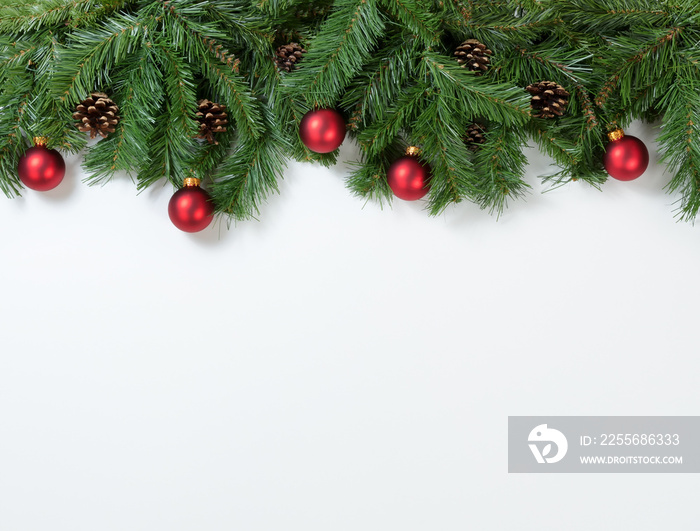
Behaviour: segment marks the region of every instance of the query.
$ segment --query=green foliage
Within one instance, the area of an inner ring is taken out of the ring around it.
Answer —
[[[259,214],[260,205],[270,193],[278,191],[277,180],[282,177],[282,170],[285,166],[286,142],[275,122],[271,112],[267,111],[263,115],[264,123],[269,134],[258,140],[247,138],[241,140],[234,151],[220,167],[215,177],[212,194],[218,209],[238,219],[247,219]]]
[[[682,195],[679,214],[682,219],[694,220],[700,208],[700,141],[700,96],[700,82],[697,78],[697,72],[688,72],[684,79],[671,86],[659,104],[667,109],[663,119],[663,131],[659,140],[664,151],[662,161],[667,163],[674,176],[667,187],[673,192],[679,191]],[[686,68],[698,68],[687,65]]]
[[[371,53],[376,46],[385,28],[385,20],[379,9],[377,0],[341,0],[336,3],[336,9],[323,24],[309,44],[309,51],[300,67],[297,75],[289,76],[285,84],[286,91],[293,91],[304,95],[311,106],[322,107],[333,106],[352,79],[362,68],[364,62],[370,59]]]
[[[155,52],[152,47],[143,47],[133,55],[130,67],[122,69],[115,75],[114,81],[115,99],[121,103],[120,115],[121,119],[116,132],[90,149],[86,156],[84,167],[91,176],[89,182],[96,183],[111,179],[115,172],[122,171],[133,174],[137,169],[142,168],[140,173],[141,183],[148,180],[155,181],[161,176],[156,172],[151,173],[149,140],[153,136],[158,113],[164,104],[163,77],[161,71],[158,67]]]
[[[467,200],[496,214],[526,192],[524,146],[530,138],[559,166],[543,179],[555,187],[576,180],[599,186],[608,178],[601,165],[606,133],[635,119],[662,120],[661,153],[672,174],[667,190],[680,195],[680,218],[693,221],[700,207],[700,8],[695,0],[507,0],[491,1],[469,0],[0,0],[0,188],[8,197],[21,193],[15,167],[33,136],[49,136],[51,146],[73,152],[87,149],[84,165],[90,183],[104,183],[121,171],[130,174],[140,189],[165,181],[179,187],[185,177],[200,177],[211,190],[218,211],[238,220],[256,216],[267,196],[276,191],[287,157],[329,165],[336,163],[337,153],[315,155],[302,144],[296,131],[304,114],[315,107],[334,107],[346,115],[349,133],[362,151],[346,183],[355,195],[382,203],[394,198],[385,178],[388,167],[410,145],[418,146],[433,175],[426,207],[431,214],[438,214],[451,204]],[[89,146],[71,118],[76,104],[96,90],[107,92],[120,107],[121,120],[115,133]],[[526,85],[547,79],[562,85],[571,95],[565,115],[553,121],[532,117]],[[217,135],[217,145],[197,140],[196,104],[204,97],[228,106],[229,130]],[[451,54],[465,39],[478,39],[493,51],[490,68],[479,75],[459,66]],[[293,72],[278,72],[274,59],[277,46],[298,41],[309,51]],[[474,122],[485,124],[485,143],[472,151],[465,145],[465,131]]]

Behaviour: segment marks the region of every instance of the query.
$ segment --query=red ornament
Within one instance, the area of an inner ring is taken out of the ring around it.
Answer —
[[[409,201],[415,201],[425,196],[429,190],[429,183],[431,176],[429,167],[420,162],[416,156],[406,155],[396,160],[389,168],[387,172],[387,181],[394,194],[401,199]],[[415,149],[409,148],[409,152],[415,153]]]
[[[616,179],[623,181],[628,181],[633,180],[641,176],[647,168],[649,163],[649,154],[647,148],[641,140],[633,136],[626,136],[622,130],[616,130],[608,135],[611,141],[606,147],[604,158],[604,166],[609,175]]]
[[[299,135],[301,140],[308,149],[317,153],[329,153],[337,149],[342,143],[346,134],[346,124],[341,114],[333,109],[319,109],[308,112],[302,119],[299,128]]]
[[[173,224],[179,229],[183,231],[192,233],[201,231],[209,226],[213,218],[214,208],[210,195],[199,186],[200,182],[199,179],[191,178],[186,178],[183,187],[174,194],[169,202],[168,209],[169,216]]]
[[[65,173],[65,163],[59,152],[53,149],[49,150],[46,146],[47,140],[43,138],[39,137],[34,139],[35,146],[28,149],[20,159],[18,166],[18,174],[20,179],[25,186],[36,191],[48,191],[58,186],[63,180]]]

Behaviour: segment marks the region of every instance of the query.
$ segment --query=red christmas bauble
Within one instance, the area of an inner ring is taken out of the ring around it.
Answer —
[[[58,186],[63,180],[65,173],[65,163],[59,152],[53,149],[49,150],[45,145],[40,144],[28,149],[20,159],[18,166],[18,174],[20,179],[25,186],[36,191],[48,191]]]
[[[396,160],[389,168],[387,172],[387,181],[394,194],[401,199],[409,201],[415,201],[425,196],[429,192],[430,169],[419,161],[416,157],[407,155]]]
[[[182,231],[191,233],[201,231],[208,227],[213,218],[214,208],[210,195],[197,184],[187,184],[198,181],[194,179],[187,179],[185,186],[176,192],[169,201],[168,210],[169,217],[175,226]]]
[[[628,181],[633,180],[641,176],[647,168],[649,163],[649,154],[647,148],[641,140],[633,136],[625,135],[618,139],[610,142],[606,147],[604,158],[604,166],[609,175],[614,178],[623,181]]]
[[[301,140],[308,149],[317,153],[329,153],[337,149],[342,143],[346,134],[346,124],[341,114],[333,109],[319,109],[308,112],[302,119],[299,128],[299,135]]]

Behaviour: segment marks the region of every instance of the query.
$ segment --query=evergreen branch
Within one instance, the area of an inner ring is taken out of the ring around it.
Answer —
[[[61,45],[53,32],[47,32],[41,47],[33,55],[34,62],[35,93],[42,95],[36,98],[33,103],[37,117],[36,121],[31,127],[31,136],[44,136],[48,138],[50,147],[59,147],[72,153],[76,153],[86,145],[85,135],[79,132],[75,126],[72,116],[73,107],[63,104],[56,97],[44,97],[53,92],[56,73],[61,63]]]
[[[431,162],[432,170],[428,208],[431,215],[439,215],[449,204],[461,202],[464,198],[475,199],[481,193],[478,187],[479,177],[475,174],[468,151],[463,141],[463,127],[446,100],[440,95],[436,95],[431,103],[421,114],[414,126],[412,136],[418,139],[424,156]]]
[[[331,14],[309,45],[309,50],[297,76],[287,76],[285,86],[305,95],[312,105],[320,107],[333,106],[354,75],[360,71],[363,65],[370,57],[371,52],[376,45],[385,27],[383,18],[377,7],[377,0],[338,0],[339,9]]]
[[[44,0],[36,3],[23,3],[15,5],[7,5],[0,7],[0,32],[11,34],[18,34],[47,29],[57,29],[63,26],[75,28],[94,22],[100,18],[117,10],[129,3],[129,0]]]
[[[153,135],[156,118],[155,113],[161,109],[164,99],[162,74],[156,66],[152,49],[145,47],[129,62],[137,66],[122,70],[115,81],[118,89],[115,99],[121,103],[121,120],[116,132],[90,149],[85,158],[84,167],[91,176],[86,180],[90,184],[105,182],[112,178],[115,172],[124,171],[130,174],[142,167],[150,165],[149,152],[149,139]]]
[[[94,0],[72,0],[67,2],[60,0],[47,0],[36,3],[25,3],[13,6],[4,6],[0,8],[0,32],[11,33],[24,33],[50,26],[55,26],[68,22],[76,11],[89,12],[96,8],[101,2]]]
[[[66,105],[71,106],[80,101],[98,85],[107,85],[109,81],[109,73],[112,68],[126,57],[130,50],[143,46],[148,29],[145,23],[127,15],[117,15],[108,21],[100,28],[90,32],[86,31],[76,32],[72,37],[71,46],[64,49],[61,55],[61,60],[53,81],[53,93]]]
[[[426,2],[419,3],[414,0],[381,0],[381,4],[407,29],[418,37],[425,46],[430,46],[436,43],[438,32],[438,18],[426,8]]]
[[[203,64],[204,74],[210,82],[222,94],[241,135],[258,138],[262,131],[260,124],[260,114],[257,108],[257,101],[246,88],[244,80],[238,75],[240,62],[215,39],[226,36],[211,24],[205,24],[192,20],[185,10],[186,5],[170,0],[161,2],[165,12],[163,19],[166,37],[174,49],[186,53],[190,62],[195,57]],[[193,7],[200,6],[196,2]]]
[[[604,107],[609,99],[622,81],[629,85],[632,79],[638,77],[645,77],[649,80],[649,74],[658,77],[659,71],[659,64],[665,64],[655,55],[661,50],[673,42],[682,33],[683,29],[679,27],[674,27],[661,37],[655,39],[653,43],[639,50],[633,55],[627,59],[609,76],[608,80],[601,89],[596,100],[596,104],[600,107]],[[635,71],[639,66],[644,61],[657,63],[646,76],[636,76]],[[628,101],[623,92],[622,97],[623,102]]]
[[[191,71],[187,62],[165,43],[159,42],[154,49],[157,58],[162,67],[166,99],[165,108],[160,111],[165,115],[157,124],[149,139],[149,158],[141,165],[138,177],[140,190],[162,178],[166,178],[177,187],[181,186],[183,179],[194,174],[191,163],[195,146],[194,138],[198,133],[198,124],[195,119],[195,115],[197,99]]]
[[[392,107],[386,114],[385,118],[375,120],[373,124],[359,133],[358,141],[369,156],[377,156],[396,140],[402,130],[408,127],[419,115],[422,110],[423,104],[428,88],[424,83],[407,88]]]
[[[1,47],[0,50],[0,73],[4,69],[10,68],[19,64],[26,57],[31,57],[31,54],[38,49],[38,45],[23,43],[26,46],[13,55],[6,55]],[[12,43],[15,48],[17,43]]]
[[[95,8],[86,12],[81,11],[76,13],[67,24],[70,27],[74,29],[85,27],[123,8],[126,8],[129,4],[134,2],[134,0],[103,0],[100,8]]]
[[[232,154],[218,170],[212,189],[212,196],[217,206],[217,210],[222,211],[239,220],[248,219],[260,212],[260,205],[271,192],[278,192],[277,179],[282,177],[282,171],[285,166],[284,155],[288,145],[281,134],[272,114],[267,109],[263,115],[266,132],[260,140],[243,139]]]
[[[17,165],[20,157],[25,148],[25,143],[22,136],[23,125],[32,120],[34,116],[27,116],[33,94],[33,85],[31,77],[22,72],[16,72],[11,78],[5,80],[0,91],[0,133],[0,189],[8,197],[18,196],[22,187],[17,174]]]
[[[661,104],[666,111],[663,120],[663,131],[659,140],[664,153],[660,161],[667,163],[674,175],[667,186],[668,192],[680,192],[681,196],[678,216],[683,220],[694,220],[700,209],[700,102],[697,97],[700,84],[697,79],[686,75],[670,87]]]
[[[595,112],[595,107],[587,89],[581,81],[578,75],[573,71],[571,67],[564,64],[540,53],[534,52],[528,52],[525,48],[516,47],[516,51],[522,56],[538,62],[550,69],[554,69],[560,72],[567,77],[569,81],[574,88],[585,115],[588,129],[591,130],[599,126],[599,122]]]
[[[365,73],[357,77],[348,88],[341,102],[341,106],[351,112],[349,123],[350,130],[355,131],[377,120],[383,119],[387,110],[393,106],[416,71],[416,64],[418,56],[418,48],[416,40],[412,39],[407,42],[399,41],[397,45],[388,47],[385,54],[376,58],[364,68]]]
[[[486,30],[492,32],[501,32],[505,33],[514,32],[518,32],[518,33],[529,30],[539,30],[551,26],[560,26],[565,22],[559,18],[554,19],[535,21],[520,24],[504,25],[503,26],[486,24],[474,24],[469,26],[473,31]]]
[[[227,39],[242,48],[251,48],[258,51],[269,48],[275,36],[270,27],[270,20],[260,14],[260,9],[246,9],[246,3],[233,4],[217,2],[206,5],[207,11],[217,23],[219,27],[223,28]]]
[[[383,206],[384,202],[391,203],[393,195],[386,178],[386,173],[390,164],[388,159],[394,160],[400,156],[402,150],[398,149],[387,149],[383,156],[379,157],[369,157],[363,152],[361,163],[355,163],[351,165],[355,168],[351,173],[346,182],[348,188],[352,191],[355,196],[361,197],[367,200],[375,200],[379,202],[380,206]]]
[[[569,167],[573,167],[578,163],[580,156],[575,144],[558,135],[555,131],[549,131],[544,129],[537,123],[533,122],[528,126],[528,130],[531,136],[549,156],[553,158],[560,166]]]
[[[466,3],[461,0],[449,0],[437,3],[442,9],[440,15],[440,21],[442,25],[453,28],[459,31],[466,31],[470,26],[470,21],[472,17],[471,2]]]
[[[476,174],[481,176],[481,181],[478,187],[480,191],[476,199],[482,208],[501,214],[506,206],[509,198],[520,198],[529,187],[522,179],[527,161],[522,151],[524,144],[521,131],[513,127],[496,126],[489,129],[487,133],[487,143],[478,147],[474,163]]]
[[[185,0],[159,0],[153,13],[149,12],[149,16],[154,16],[160,23],[160,30],[162,37],[171,44],[176,51],[184,53],[190,62],[203,58],[209,49],[210,43],[214,45],[212,52],[214,56],[226,56],[228,52],[216,48],[215,39],[225,39],[225,33],[213,24],[200,22],[192,19],[190,15],[197,14],[204,3],[195,0],[194,4]]]
[[[495,83],[487,80],[461,68],[454,62],[445,57],[432,53],[426,53],[423,58],[434,87],[444,94],[449,94],[454,100],[457,108],[468,116],[484,116],[492,121],[509,125],[523,124],[530,119],[530,98],[524,90],[510,85]]]
[[[245,137],[258,138],[262,135],[264,130],[261,125],[261,117],[258,107],[258,102],[252,94],[245,88],[243,80],[232,71],[206,59],[205,64],[205,74],[212,85],[216,87],[223,97],[241,135]]]
[[[533,120],[527,127],[528,135],[534,139],[543,151],[554,159],[555,163],[561,168],[558,172],[543,177],[544,182],[550,183],[555,187],[559,186],[568,182],[582,180],[597,188],[608,178],[602,167],[602,154],[601,135],[596,131],[589,131],[583,128],[584,133],[582,138],[571,138],[571,131],[576,129],[571,122],[564,121],[546,129],[542,128],[541,120]]]
[[[666,26],[668,22],[673,16],[674,7],[670,6],[659,6],[659,2],[651,2],[636,0],[632,2],[621,2],[617,0],[569,0],[559,5],[559,10],[562,14],[578,31],[608,33],[623,31],[632,26],[645,25],[649,27],[659,27]],[[671,9],[663,9],[666,7],[671,7]]]

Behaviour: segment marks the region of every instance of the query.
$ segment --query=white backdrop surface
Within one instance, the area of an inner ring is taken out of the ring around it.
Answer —
[[[426,216],[421,205],[398,202],[384,209],[351,196],[345,188],[346,164],[329,169],[291,162],[279,195],[272,196],[256,221],[239,223],[229,231],[222,222],[197,235],[181,234],[167,219],[170,186],[138,194],[126,176],[100,188],[83,185],[78,158],[69,158],[66,180],[56,191],[0,201],[3,285],[0,301],[0,525],[1,531],[379,530],[698,530],[699,476],[690,474],[507,474],[507,415],[699,415],[698,301],[700,297],[700,228],[674,220],[674,198],[662,192],[669,178],[657,164],[649,126],[629,130],[647,141],[652,153],[651,169],[636,182],[606,182],[602,193],[579,182],[545,194],[538,178],[550,162],[532,149],[528,177],[533,193],[511,206],[499,220],[469,204],[458,205],[436,219]],[[343,147],[341,161],[357,157],[352,145]]]

